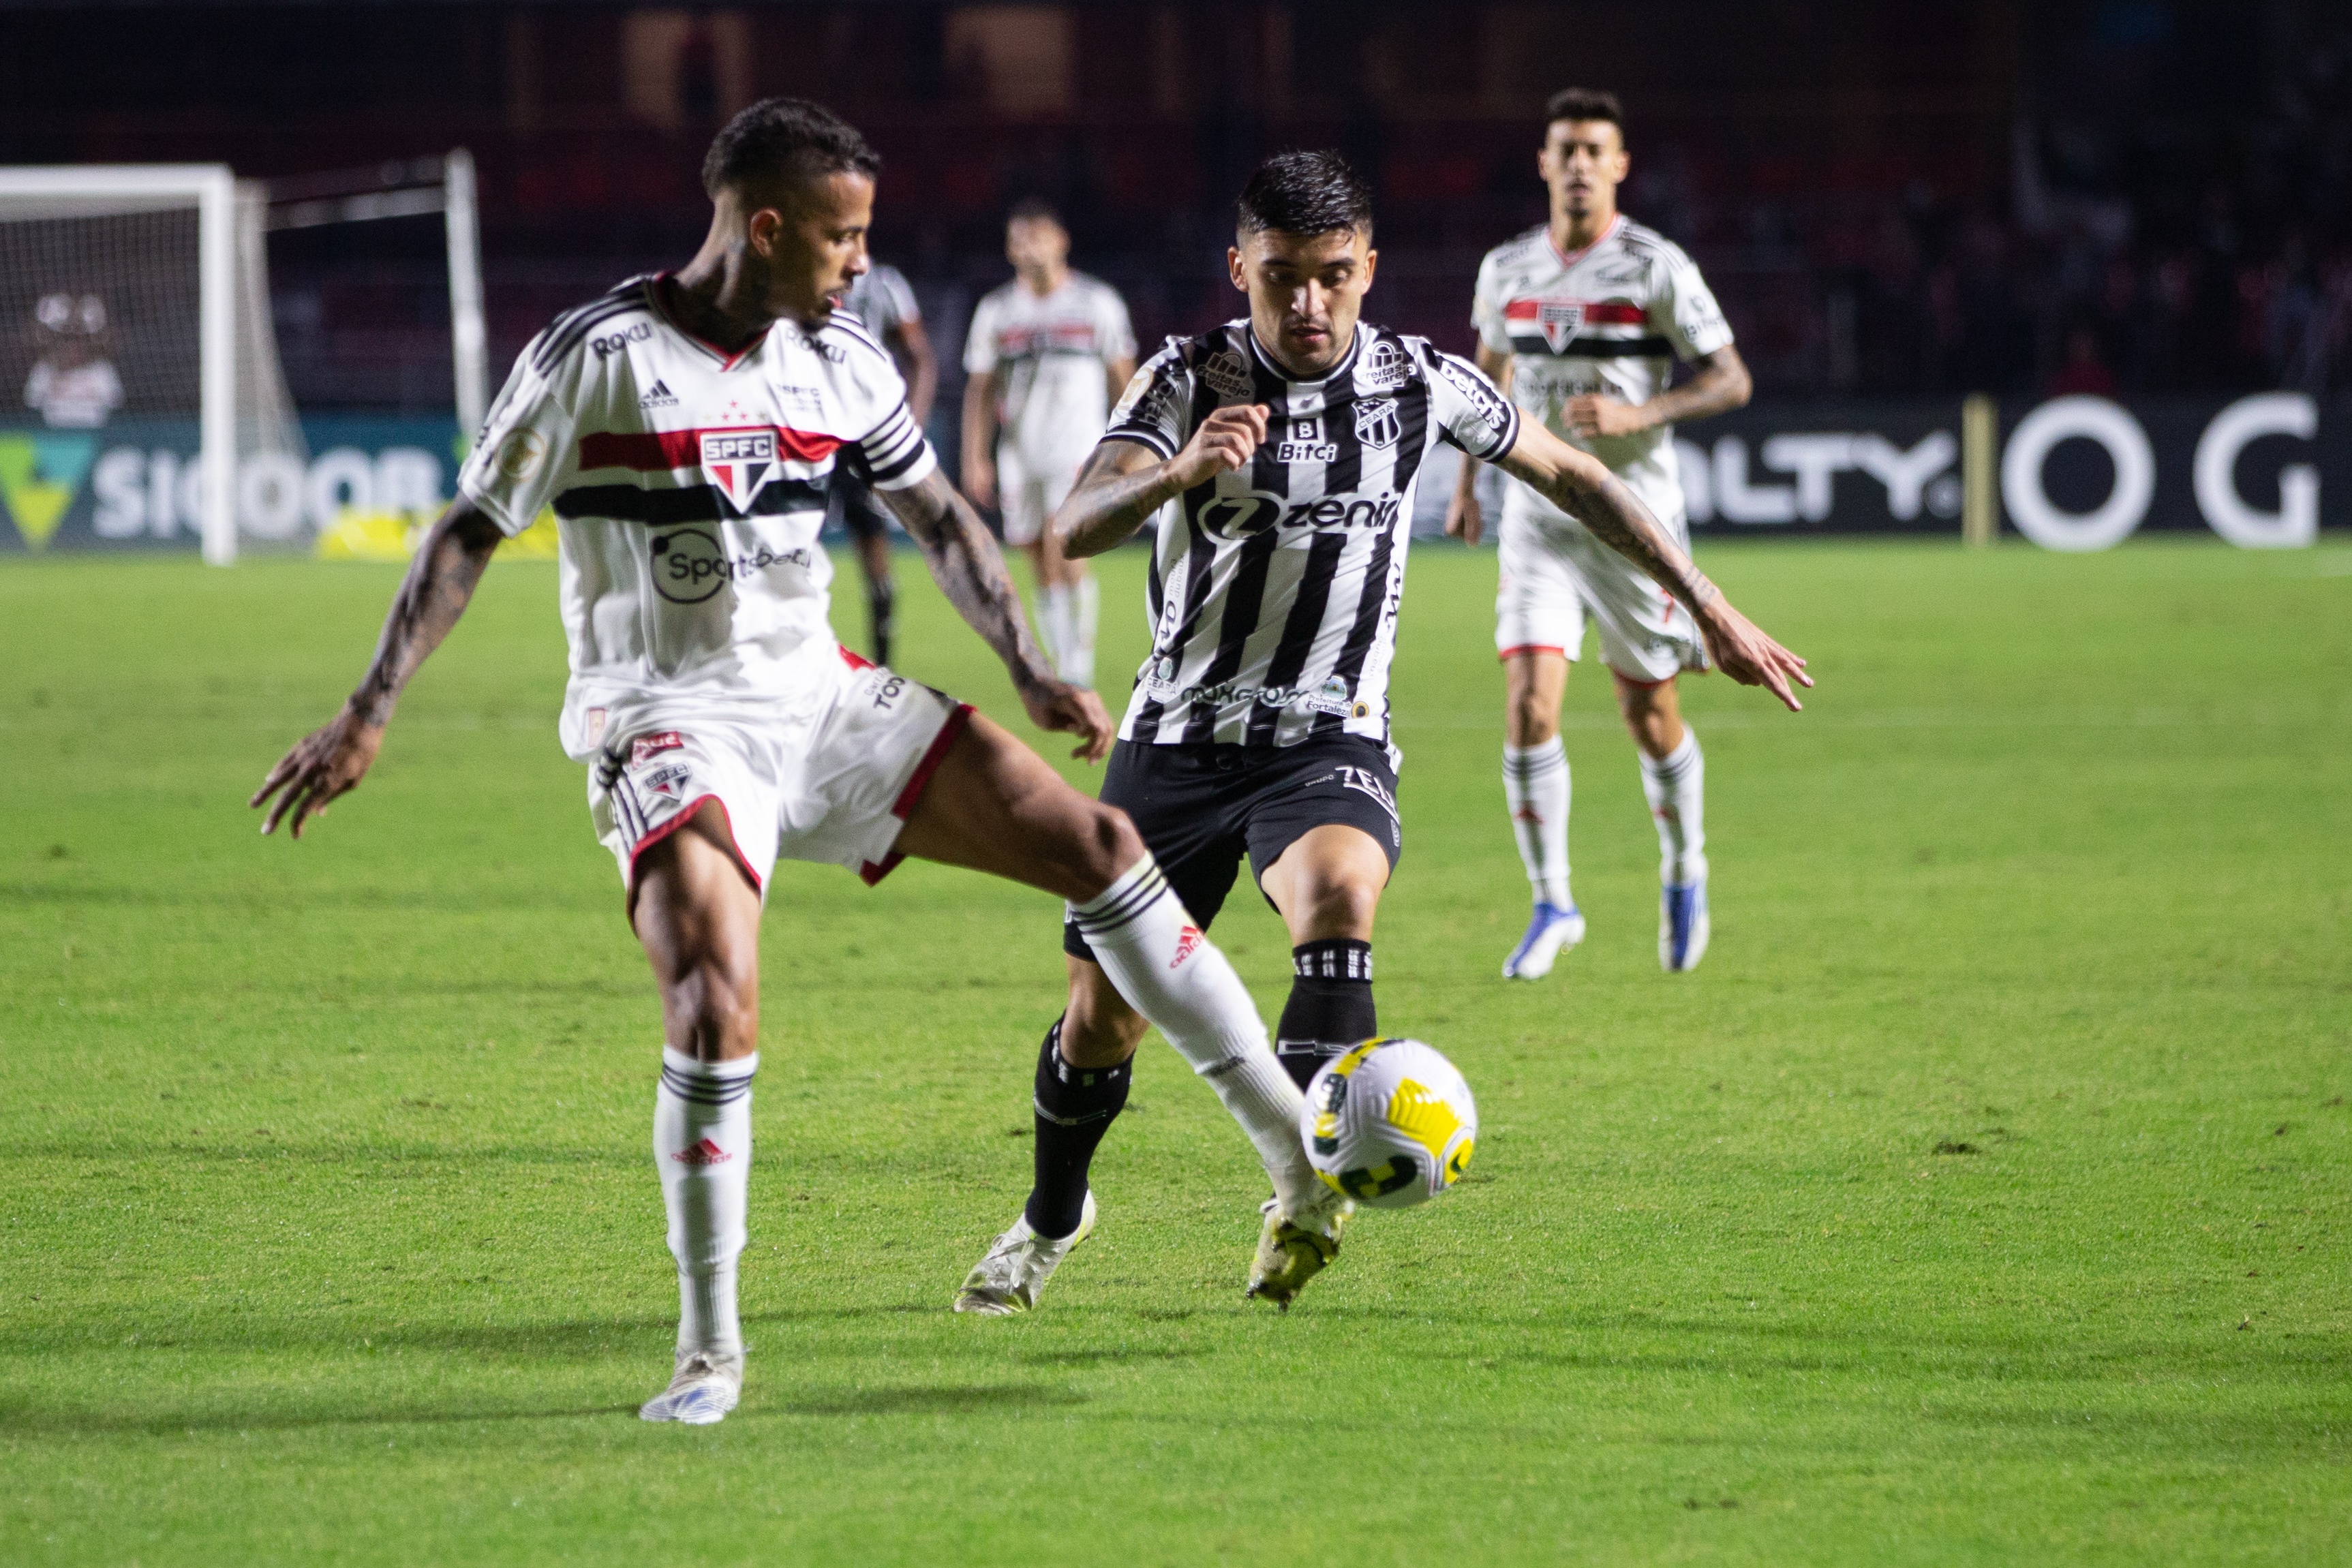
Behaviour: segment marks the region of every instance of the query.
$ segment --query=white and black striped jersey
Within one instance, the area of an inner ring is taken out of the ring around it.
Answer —
[[[1188,340],[1171,340],[1132,380],[1103,439],[1132,441],[1170,458],[1219,406],[1265,404],[1270,411],[1267,437],[1250,464],[1185,493],[1161,510],[1149,585],[1153,643],[1120,728],[1121,738],[1134,743],[1290,745],[1315,735],[1342,732],[1388,741],[1388,685],[1417,482],[1428,453],[1441,439],[1488,462],[1505,456],[1518,437],[1518,413],[1473,365],[1416,339],[1360,323],[1346,358],[1318,380],[1296,380],[1272,363],[1244,319]]]
[[[754,342],[732,352],[695,339],[667,313],[662,279],[641,276],[559,319],[523,350],[458,477],[458,489],[507,534],[520,533],[547,507],[557,518],[561,558],[560,600],[571,653],[562,737],[573,757],[593,756],[604,727],[647,703],[754,716],[823,699],[840,655],[828,622],[830,561],[817,541],[835,463],[853,460],[882,490],[920,483],[936,460],[904,404],[905,386],[890,357],[854,316],[839,309],[814,327],[781,319]]]

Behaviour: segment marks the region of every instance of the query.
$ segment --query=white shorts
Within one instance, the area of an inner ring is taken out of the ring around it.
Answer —
[[[1029,470],[1014,448],[1008,444],[999,448],[997,479],[1005,544],[1023,549],[1037,541],[1051,517],[1073,488],[1085,457],[1066,465],[1058,465],[1043,473]]]
[[[893,848],[905,821],[972,711],[971,706],[844,650],[837,677],[810,713],[773,723],[660,713],[657,706],[627,733],[608,737],[588,776],[587,796],[596,834],[615,857],[633,902],[636,856],[685,824],[706,800],[719,800],[738,861],[763,896],[777,857],[843,865],[876,883],[904,858]]]
[[[1506,498],[1499,535],[1500,563],[1496,643],[1501,658],[1528,651],[1553,651],[1572,661],[1580,657],[1587,616],[1597,625],[1601,659],[1616,674],[1652,685],[1709,666],[1704,641],[1688,610],[1626,559],[1567,517],[1537,501],[1516,483]],[[1687,527],[1678,507],[1667,522],[1685,538]]]

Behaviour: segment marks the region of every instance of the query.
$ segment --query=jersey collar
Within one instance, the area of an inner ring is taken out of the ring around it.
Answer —
[[[673,273],[665,269],[647,279],[646,293],[653,312],[676,335],[719,361],[721,371],[734,369],[766,342],[774,330],[774,323],[743,348],[732,353],[698,337],[680,325],[669,308],[665,295],[665,287],[672,282]]]
[[[1275,377],[1290,385],[1318,385],[1345,374],[1352,369],[1368,329],[1360,318],[1352,339],[1345,354],[1326,371],[1311,379],[1297,377],[1285,368],[1256,339],[1254,322],[1244,318],[1241,323],[1253,357]]]
[[[1547,243],[1563,266],[1571,266],[1582,259],[1616,235],[1626,219],[1621,211],[1612,216],[1611,224],[1588,245],[1573,252],[1562,250],[1551,237],[1548,221],[1545,229]]]

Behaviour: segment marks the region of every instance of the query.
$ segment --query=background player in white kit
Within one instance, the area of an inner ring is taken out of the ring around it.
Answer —
[[[985,525],[939,473],[888,357],[837,304],[860,271],[878,160],[856,131],[814,104],[770,99],[740,113],[714,141],[703,172],[716,211],[703,247],[679,273],[637,277],[559,319],[526,349],[391,609],[374,661],[340,715],[282,758],[252,800],[293,829],[358,782],[376,756],[399,692],[462,613],[496,547],[551,504],[561,524],[561,597],[572,667],[560,728],[567,752],[588,766],[591,821],[622,868],[627,912],[660,986],[665,1033],[653,1144],[680,1286],[681,1321],[672,1382],[640,1412],[646,1419],[709,1424],[736,1405],[743,1364],[735,1274],[745,1235],[758,1016],[758,925],[768,873],[780,855],[845,865],[876,881],[907,854],[990,872],[1062,895],[1087,926],[1101,962],[1245,1126],[1287,1213],[1312,1218],[1338,1202],[1314,1177],[1297,1132],[1301,1100],[1233,968],[1192,922],[1124,815],[1077,794],[1033,752],[966,706],[845,653],[826,622],[830,566],[818,542],[830,468],[852,448],[915,539],[947,598],[1003,659],[1034,722],[1081,736],[1080,755],[1099,758],[1112,736],[1098,698],[1055,678],[1026,634],[1017,598]]]
[[[1687,521],[1672,440],[1673,423],[1741,407],[1752,386],[1721,312],[1690,258],[1676,246],[1617,212],[1616,190],[1629,168],[1616,96],[1571,88],[1551,97],[1538,167],[1550,193],[1549,222],[1490,251],[1480,267],[1474,303],[1477,363],[1528,416],[1603,462],[1687,546]],[[1506,977],[1538,978],[1549,971],[1558,951],[1582,939],[1586,924],[1570,892],[1567,834],[1571,781],[1557,727],[1569,663],[1579,657],[1589,614],[1641,758],[1643,786],[1662,843],[1660,962],[1669,972],[1695,968],[1708,944],[1703,754],[1678,710],[1676,675],[1707,668],[1707,647],[1686,609],[1570,514],[1525,484],[1510,483],[1502,516],[1496,644],[1507,675],[1506,799],[1535,898],[1531,922],[1502,969]],[[1446,531],[1475,544],[1483,530],[1473,462],[1464,462]],[[1668,390],[1676,359],[1696,364],[1690,381]]]
[[[1115,288],[1068,267],[1069,235],[1053,208],[1038,200],[1018,203],[1008,218],[1005,249],[1017,277],[982,298],[973,314],[967,342],[962,449],[964,488],[978,503],[1001,507],[1006,543],[1028,549],[1035,567],[1037,623],[1042,640],[1065,680],[1092,685],[1099,586],[1086,561],[1068,557],[1048,523],[1105,427],[1110,404],[1133,373],[1136,347],[1127,308]]]
[[[853,284],[842,306],[891,354],[908,382],[907,403],[917,427],[926,427],[937,389],[937,361],[911,287],[898,268],[876,263]],[[895,621],[895,584],[892,571],[890,533],[897,525],[887,507],[853,462],[836,465],[828,499],[827,523],[837,523],[850,535],[866,582],[872,656],[877,663],[889,664]]]

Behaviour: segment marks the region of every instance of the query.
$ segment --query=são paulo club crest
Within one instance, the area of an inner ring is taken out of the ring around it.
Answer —
[[[1553,352],[1558,353],[1580,332],[1585,318],[1585,307],[1581,301],[1539,300],[1538,304],[1537,319],[1539,331]]]
[[[709,429],[699,433],[700,462],[707,480],[725,496],[738,516],[750,513],[753,498],[778,469],[777,433],[772,428]]]

